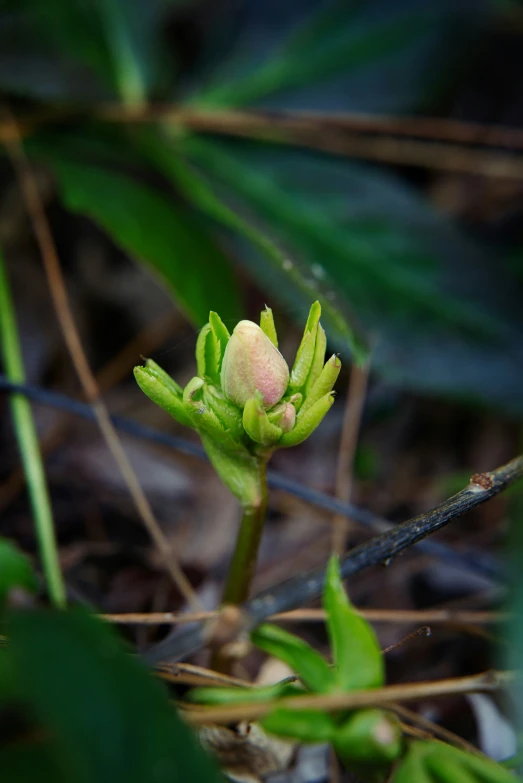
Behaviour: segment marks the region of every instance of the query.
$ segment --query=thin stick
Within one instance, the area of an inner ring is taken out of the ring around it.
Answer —
[[[36,429],[29,401],[20,395],[11,395],[10,402],[14,426],[26,478],[45,578],[51,601],[58,607],[63,607],[66,602],[66,593],[60,566],[51,502]],[[24,382],[25,374],[14,310],[3,256],[0,251],[0,336],[6,373],[13,381]]]
[[[336,481],[336,496],[338,500],[348,503],[351,497],[353,482],[354,463],[365,400],[369,371],[369,363],[360,364],[354,362],[351,369],[349,385],[346,401],[338,455]],[[350,527],[350,520],[344,516],[337,514],[333,519],[332,552],[341,556],[345,550],[347,537]]]
[[[58,255],[39,191],[21,142],[16,121],[6,109],[7,116],[12,125],[12,139],[6,144],[8,153],[19,180],[40,250],[57,316],[73,363],[87,399],[91,404],[105,441],[118,466],[139,514],[161,555],[166,568],[183,596],[196,610],[201,607],[189,581],[183,572],[169,542],[160,527],[112,423],[106,407],[101,398],[97,383],[88,363],[72,313]]]
[[[402,624],[418,623],[471,625],[478,624],[498,624],[506,621],[511,616],[507,613],[483,611],[439,610],[393,610],[367,609],[357,611],[359,615],[370,621],[375,622]],[[218,615],[216,611],[181,614],[168,612],[107,614],[100,615],[101,619],[117,624],[169,625],[186,624],[210,619]],[[325,622],[325,612],[321,609],[299,609],[270,616],[266,619],[275,622]]]
[[[194,726],[209,723],[225,724],[243,720],[256,720],[266,715],[276,707],[298,710],[310,709],[332,711],[354,709],[400,701],[408,701],[474,692],[492,692],[508,685],[516,679],[516,673],[507,671],[488,671],[476,675],[441,680],[389,686],[377,689],[355,691],[348,693],[315,694],[271,700],[263,703],[255,702],[248,704],[217,706],[194,712],[185,704],[184,715]]]

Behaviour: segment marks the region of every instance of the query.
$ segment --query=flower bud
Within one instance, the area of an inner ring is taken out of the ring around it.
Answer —
[[[289,380],[289,370],[284,358],[258,325],[248,320],[241,320],[235,328],[225,350],[221,371],[221,385],[225,396],[237,405],[243,407],[248,399],[254,398],[257,392],[261,393],[263,407],[267,409],[279,402],[286,390]]]

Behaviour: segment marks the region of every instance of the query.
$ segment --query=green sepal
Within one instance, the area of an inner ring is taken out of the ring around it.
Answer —
[[[220,345],[219,341],[215,335],[209,322],[200,331],[196,345],[196,354],[198,377],[208,380],[212,383],[219,385],[219,379],[220,375],[219,370],[221,358]]]
[[[182,425],[194,427],[192,420],[186,411],[182,399],[177,392],[171,385],[167,386],[165,382],[163,370],[160,376],[153,367],[148,367],[136,366],[133,372],[137,383],[142,391],[156,404],[164,410]]]
[[[341,758],[348,763],[379,765],[385,763],[389,764],[399,758],[403,749],[401,726],[395,716],[378,709],[363,709],[357,711],[338,727],[332,741],[336,751]]]
[[[332,355],[325,364],[314,384],[307,394],[301,408],[300,413],[304,413],[326,394],[332,390],[341,370],[341,362],[338,356]]]
[[[304,689],[290,683],[277,683],[277,684],[259,687],[236,687],[232,688],[218,687],[200,687],[190,690],[185,698],[192,703],[211,705],[228,705],[269,701],[274,699],[297,696],[304,694]]]
[[[280,439],[283,433],[282,429],[276,425],[270,422],[266,412],[263,407],[261,394],[246,401],[243,412],[243,427],[251,439],[257,443],[266,446],[271,446],[276,444]]]
[[[223,426],[235,440],[240,442],[244,436],[244,432],[242,420],[242,412],[238,407],[225,398],[222,391],[218,388],[211,384],[206,384],[203,388],[203,399],[205,404],[210,406]]]
[[[383,685],[385,678],[383,658],[375,633],[369,623],[356,613],[347,596],[340,577],[339,562],[337,556],[331,556],[326,571],[326,578],[323,596],[323,604],[326,615],[326,622],[332,653],[336,679],[340,689],[346,691],[357,689],[374,688]]]
[[[272,624],[263,624],[253,631],[251,635],[252,642],[270,655],[283,661],[298,675],[305,686],[312,691],[319,693],[332,691],[335,682],[332,671],[323,657],[313,648],[302,639]]]
[[[263,729],[269,733],[298,740],[305,743],[317,743],[330,742],[335,734],[337,726],[334,720],[329,713],[323,711],[310,709],[304,710],[288,709],[280,706],[260,721]]]
[[[318,323],[316,334],[315,348],[310,370],[306,381],[304,391],[306,396],[310,392],[321,373],[325,362],[326,342],[326,333],[320,323]]]
[[[236,449],[237,445],[230,432],[226,430],[211,407],[205,403],[204,396],[205,381],[199,377],[194,377],[186,386],[183,393],[183,401],[184,409],[195,427],[201,435],[205,433],[215,440],[222,448],[231,449]]]
[[[250,454],[247,449],[232,440],[229,446],[223,445],[223,441],[218,442],[204,431],[200,430],[201,440],[210,460],[222,481],[240,502],[243,508],[255,507],[259,505],[263,494],[263,484],[262,467],[258,458]]]
[[[183,394],[183,389],[171,376],[152,359],[148,358],[145,362],[146,368],[152,370],[158,378],[160,380],[175,394],[181,398]]]
[[[292,390],[300,390],[305,384],[311,369],[314,356],[317,330],[321,313],[321,306],[319,302],[315,302],[311,307],[301,342],[298,348],[295,360],[291,372],[289,386]]]
[[[219,346],[217,366],[218,374],[220,373],[223,356],[228,342],[230,338],[230,334],[228,330],[217,313],[211,310],[209,317],[210,326],[215,339]]]
[[[265,310],[261,312],[260,319],[260,327],[265,334],[271,341],[276,348],[278,348],[278,339],[273,316],[272,309],[265,305]]]
[[[282,401],[289,402],[294,405],[297,413],[299,412],[302,405],[303,399],[303,395],[297,391],[293,393],[284,397]]]
[[[284,434],[278,443],[279,447],[288,447],[297,445],[307,439],[320,423],[334,402],[334,393],[330,392],[320,399],[309,409],[305,411],[301,409],[297,417],[295,427],[289,432]]]

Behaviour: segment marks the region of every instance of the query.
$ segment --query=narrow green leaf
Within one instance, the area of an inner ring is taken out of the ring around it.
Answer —
[[[264,730],[270,733],[308,743],[317,743],[330,742],[335,735],[336,729],[336,723],[329,713],[316,710],[294,710],[281,707],[276,709],[260,721]]]
[[[332,556],[327,567],[323,601],[327,619],[327,628],[331,645],[334,664],[336,668],[336,678],[340,688],[346,690],[380,687],[384,681],[384,665],[378,642],[372,627],[361,617],[356,612],[350,603],[340,578],[338,557]]]
[[[306,440],[319,425],[324,417],[330,409],[334,401],[334,394],[330,393],[325,395],[308,409],[304,411],[302,406],[298,414],[294,428],[289,433],[284,433],[279,442],[279,446],[284,447],[289,447],[297,445]]]
[[[324,365],[312,388],[309,388],[302,406],[300,412],[301,416],[323,397],[331,391],[332,391],[340,372],[342,364],[338,356],[333,355]]]
[[[333,674],[324,658],[313,648],[303,640],[272,624],[263,624],[253,631],[251,635],[253,643],[270,655],[283,661],[298,675],[305,686],[311,691],[320,693],[332,690],[334,682]]]
[[[305,386],[304,391],[305,397],[309,394],[320,376],[324,366],[325,361],[326,343],[326,333],[320,323],[318,323],[314,353],[308,377]]]
[[[273,57],[249,72],[236,68],[240,76],[236,79],[225,79],[222,71],[217,82],[198,92],[192,99],[191,104],[208,107],[241,106],[258,101],[280,91],[305,87],[367,65],[374,65],[386,56],[400,51],[417,42],[424,33],[429,33],[437,16],[432,9],[413,13],[412,9],[377,23],[373,14],[364,25],[352,19],[354,8],[365,4],[344,2],[333,2],[305,23],[304,27],[294,32]]]
[[[56,606],[64,606],[66,601],[66,593],[60,566],[51,502],[36,429],[29,401],[21,395],[13,395],[9,398],[14,426],[28,487],[32,511],[48,590],[51,599]],[[0,344],[6,375],[12,382],[25,383],[25,372],[13,303],[3,256],[0,250]]]
[[[238,704],[269,701],[273,699],[300,695],[304,690],[290,683],[278,683],[273,685],[258,687],[233,688],[211,687],[206,688],[204,687],[192,689],[187,695],[187,700],[194,703],[212,705]]]
[[[173,394],[181,398],[183,391],[182,387],[162,368],[153,360],[149,358],[150,359],[146,359],[145,366],[149,369],[153,371],[156,376],[160,379],[166,387],[170,389]]]
[[[434,742],[432,747],[428,756],[431,760],[444,758],[452,761],[453,764],[467,771],[474,781],[479,780],[483,783],[515,783],[521,779],[505,768],[488,757],[477,754],[470,753],[450,745],[443,745],[441,748],[441,743]]]
[[[171,386],[166,385],[163,376],[159,376],[154,368],[147,366],[146,367],[138,366],[134,368],[134,377],[141,390],[155,403],[182,425],[194,428],[194,424],[186,411],[182,400],[178,393],[174,392]]]
[[[278,348],[278,340],[277,333],[274,321],[272,309],[266,306],[264,310],[261,312],[260,319],[260,327],[276,348]]]
[[[11,647],[19,676],[20,695],[44,728],[44,734],[56,738],[62,756],[75,772],[67,779],[81,783],[141,783],[157,779],[161,769],[161,779],[167,781],[198,781],[216,783],[220,778],[215,765],[205,754],[190,730],[180,719],[159,682],[144,669],[137,658],[126,653],[119,639],[110,627],[82,612],[27,611],[10,614],[7,625]]]
[[[230,337],[230,333],[217,313],[211,311],[209,317],[210,325],[214,336],[219,346],[218,361],[218,378],[221,368],[221,366],[225,350]]]

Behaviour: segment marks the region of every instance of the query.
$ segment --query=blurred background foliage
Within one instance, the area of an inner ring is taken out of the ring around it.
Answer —
[[[520,22],[518,5],[483,2],[433,2],[429,0],[301,2],[178,2],[107,0],[103,2],[17,0],[2,4],[0,23],[0,83],[21,114],[27,150],[52,173],[65,210],[90,217],[120,247],[158,274],[192,323],[202,326],[210,308],[234,319],[246,312],[236,270],[241,264],[272,301],[289,308],[305,306],[315,296],[323,302],[329,332],[341,352],[360,359],[370,352],[373,369],[395,384],[493,405],[517,414],[522,411],[523,319],[521,308],[521,238],[517,232],[463,220],[444,193],[430,192],[431,149],[421,152],[420,166],[385,165],[351,159],[351,155],[325,153],[329,136],[343,148],[343,131],[325,116],[349,113],[401,116],[435,114],[460,119],[505,121],[502,108],[496,117],[474,97],[480,73],[488,68],[488,49],[493,30],[505,36],[512,15]],[[306,141],[277,121],[291,112],[305,113],[310,121]],[[261,111],[250,124],[238,111]],[[156,111],[151,105],[170,103],[171,111]],[[470,171],[466,187],[475,188],[475,175]],[[514,222],[509,208],[503,219]],[[382,148],[392,141],[381,135]]]

